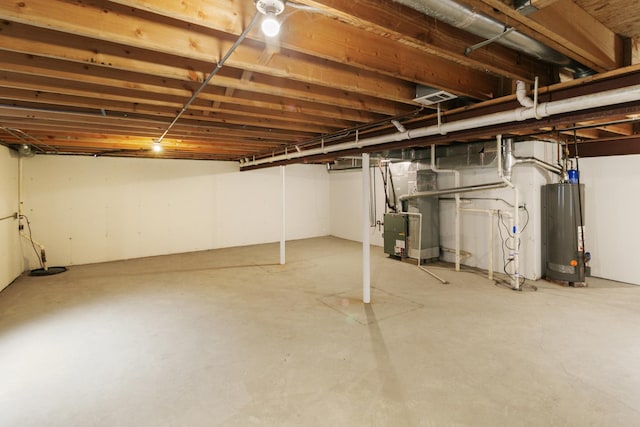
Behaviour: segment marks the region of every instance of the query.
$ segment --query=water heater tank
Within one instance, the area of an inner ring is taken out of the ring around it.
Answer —
[[[585,218],[584,205],[584,185],[571,183],[559,183],[542,186],[542,276],[552,280],[559,281],[578,286],[584,286],[586,273],[587,273],[583,235]]]

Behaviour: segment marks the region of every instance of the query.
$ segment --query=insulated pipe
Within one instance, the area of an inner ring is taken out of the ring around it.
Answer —
[[[370,185],[369,162],[369,153],[363,153],[362,158],[362,244],[362,270],[363,292],[363,303],[368,304],[370,303],[370,257],[369,216],[369,197]]]
[[[536,118],[536,112],[529,108],[522,107],[515,109],[457,121],[445,123],[440,126],[435,125],[399,132],[342,143],[269,157],[242,162],[242,167],[256,166],[279,161],[283,161],[357,148],[372,147],[391,142],[402,141],[437,135],[443,132],[448,133],[531,119]],[[640,84],[614,89],[593,94],[573,97],[562,100],[538,104],[538,114],[540,118],[565,113],[585,110],[636,101],[640,100]]]
[[[455,193],[455,267],[455,271],[460,271],[460,264],[461,260],[460,253],[460,198],[459,193]],[[436,165],[435,156],[435,152],[436,148],[435,144],[431,144],[431,170],[437,173],[454,173],[454,185],[456,188],[460,187],[460,175],[459,171],[451,169],[438,169]]]

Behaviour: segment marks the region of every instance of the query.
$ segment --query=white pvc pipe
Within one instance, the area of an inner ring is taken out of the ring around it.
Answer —
[[[538,104],[537,109],[523,107],[511,110],[446,123],[439,125],[434,125],[411,130],[373,137],[327,146],[303,150],[270,157],[252,160],[246,160],[241,163],[241,167],[247,167],[317,155],[357,148],[364,148],[392,142],[401,141],[459,131],[532,119],[538,117],[542,118],[564,113],[579,111],[595,108],[633,102],[640,100],[640,84],[581,96]]]
[[[362,243],[362,270],[363,292],[363,303],[367,304],[370,303],[371,298],[370,283],[370,241],[369,232],[370,226],[369,222],[370,184],[369,157],[369,153],[363,153],[362,158]]]
[[[523,81],[517,80],[516,83],[516,97],[519,103],[524,107],[530,108],[534,106],[534,100],[527,96],[527,90],[526,85]]]
[[[511,228],[510,232],[513,233],[514,245],[513,253],[511,255],[513,259],[512,263],[513,267],[512,282],[512,288],[515,290],[519,290],[520,286],[519,277],[519,237],[520,233],[519,226],[519,192],[516,186],[511,181],[511,169],[510,169],[504,173],[502,166],[502,158],[501,154],[502,146],[502,135],[498,135],[497,138],[498,162],[498,172],[505,184],[514,190],[514,211],[510,222]],[[510,151],[507,155],[512,156]]]
[[[281,191],[282,197],[281,216],[282,220],[281,225],[280,251],[280,264],[284,265],[286,260],[285,255],[286,229],[286,187],[285,170],[285,166],[280,166],[281,178]]]
[[[519,193],[518,188],[514,186],[513,188],[514,192],[514,206],[513,225],[514,245],[513,264],[514,268],[513,277],[513,289],[518,290],[520,289],[519,270],[519,249],[520,239],[519,216]]]
[[[454,224],[455,232],[455,271],[460,271],[461,256],[460,255],[460,242],[461,238],[460,233],[460,194],[455,192],[455,226]],[[460,175],[459,171],[451,169],[438,169],[435,160],[435,144],[431,144],[431,170],[437,173],[454,173],[454,186],[458,189],[460,186]]]

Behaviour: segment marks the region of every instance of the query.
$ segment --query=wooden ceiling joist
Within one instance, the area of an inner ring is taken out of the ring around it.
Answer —
[[[514,9],[511,5],[499,0],[464,0],[467,4],[484,13],[504,23],[554,49],[579,63],[599,72],[608,71],[623,66],[622,39],[612,31],[603,25],[577,5],[571,0],[559,0],[547,3],[539,11],[527,16]]]
[[[195,28],[187,23],[170,19],[149,19],[149,13],[104,1],[97,1],[93,4],[66,2],[58,0],[31,0],[27,2],[12,2],[0,4],[0,15],[4,15],[17,22],[70,34],[127,45],[133,45],[153,51],[215,63],[229,50],[235,40],[226,34],[210,34],[203,28]],[[317,55],[333,62],[324,64],[316,60],[312,62],[303,54],[293,50],[282,51],[272,57],[268,64],[260,64],[256,60],[264,50],[264,43],[247,41],[238,47],[228,61],[228,65],[235,68],[248,69],[264,74],[292,79],[297,81],[347,90],[353,90],[355,80],[360,93],[373,96],[386,89],[391,95],[398,90],[398,78],[432,84],[437,81],[439,85],[447,90],[482,99],[492,98],[497,91],[498,82],[486,73],[472,71],[462,67],[425,63],[416,57],[393,58],[410,52],[399,51],[392,46],[385,47],[385,38],[377,38],[374,56],[375,66],[382,67],[377,73],[371,73],[364,69],[355,70],[344,63],[348,55],[328,57],[328,53]],[[328,31],[323,40],[321,34],[316,34],[312,40],[317,40],[316,49],[331,48],[334,41],[325,37],[334,34]],[[390,76],[386,87],[381,71]],[[67,19],[70,14],[76,18],[72,24]],[[365,55],[359,55],[351,60],[366,59]],[[348,27],[337,29],[330,31],[349,31]],[[325,78],[329,73],[332,77],[330,82]],[[461,77],[456,77],[455,72],[461,73]],[[121,31],[123,27],[130,30]],[[338,49],[332,52],[342,52]],[[403,98],[408,101],[413,98]]]
[[[289,2],[280,18],[284,26],[278,38],[265,38],[256,25],[203,90],[201,84],[257,13],[254,0],[192,0],[180,2],[164,0],[10,0],[0,3],[0,127],[15,127],[65,153],[116,155],[169,158],[236,159],[263,155],[350,134],[357,128],[363,136],[394,129],[390,121],[397,118],[408,128],[434,121],[435,106],[422,107],[413,100],[419,84],[448,92],[458,98],[441,104],[445,120],[500,110],[508,103],[518,106],[513,96],[513,79],[541,82],[540,102],[560,99],[568,93],[583,94],[612,88],[609,78],[590,77],[572,85],[558,87],[559,68],[526,54],[492,42],[465,55],[465,49],[484,40],[461,29],[447,25],[393,0],[300,0]],[[590,0],[533,0],[539,12],[525,17],[504,0],[466,0],[464,2],[597,71],[613,69],[627,83],[637,77],[638,70],[622,69],[614,21]],[[637,107],[633,105],[613,111],[599,111],[597,116],[566,116],[590,127],[575,131],[583,139],[628,138],[640,133],[637,124],[608,122],[622,119]],[[460,133],[458,141],[468,141],[492,131],[509,131],[523,135],[542,133],[549,127],[558,134],[577,124],[560,118],[550,121],[515,123],[497,129]],[[199,94],[167,135],[165,151],[159,156],[149,150],[151,142],[160,136],[197,90]],[[640,26],[625,25],[625,36],[640,39]],[[21,141],[4,138],[0,142],[13,147]],[[570,20],[552,11],[572,12]],[[625,15],[640,18],[636,10],[626,10]],[[619,10],[624,0],[610,0]],[[625,62],[635,57],[627,52]]]
[[[531,58],[495,44],[475,51],[470,55],[465,55],[465,49],[483,40],[471,34],[417,13],[413,10],[391,0],[360,0],[356,2],[337,0],[301,0],[303,4],[318,9],[319,13],[324,13],[350,25],[422,51],[475,69],[510,78],[530,82],[537,76],[543,84],[553,83],[555,78],[552,66],[535,61]],[[135,1],[149,3],[150,0]]]
[[[196,83],[186,84],[182,81],[130,72],[125,74],[109,68],[11,52],[7,52],[3,57],[3,62],[0,68],[6,71],[31,75],[41,78],[51,77],[72,82],[74,86],[79,82],[95,84],[117,89],[123,95],[136,96],[136,91],[142,91],[152,94],[159,94],[161,98],[170,95],[175,96],[178,109],[193,93],[197,87]],[[351,109],[346,109],[298,100],[288,100],[271,96],[243,91],[234,91],[232,96],[224,96],[225,89],[210,84],[198,98],[201,105],[210,105],[204,101],[216,102],[234,107],[250,107],[263,109],[266,115],[277,113],[295,112],[302,117],[316,117],[320,119],[331,120],[338,124],[342,121],[350,121],[364,123],[377,120],[382,116]],[[133,102],[140,105],[147,99],[146,95],[136,99],[142,102]],[[96,100],[106,99],[102,94]]]

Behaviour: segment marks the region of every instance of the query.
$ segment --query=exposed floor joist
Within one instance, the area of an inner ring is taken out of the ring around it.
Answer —
[[[391,118],[429,117],[436,106],[422,107],[414,101],[418,84],[445,90],[458,98],[441,105],[444,112],[464,107],[473,112],[475,102],[494,102],[514,92],[514,79],[532,83],[537,76],[542,87],[559,82],[559,68],[494,42],[465,55],[465,49],[484,40],[391,0],[301,0],[288,3],[282,16],[283,30],[277,39],[266,38],[256,26],[167,134],[164,157],[183,156],[184,151],[199,153],[200,158],[235,160],[249,156],[259,156],[332,135],[347,134],[357,128],[366,134],[389,126]],[[148,150],[226,53],[257,12],[253,0],[194,0],[182,3],[166,0],[9,0],[0,5],[0,126],[17,128],[39,140],[57,143],[71,139],[78,144],[58,146],[59,152],[80,153],[85,142],[87,155],[98,149],[88,134],[112,143],[99,144],[105,155],[120,155],[120,142],[133,137],[136,155],[128,151],[122,155],[157,156]],[[567,0],[537,1],[538,13],[525,17],[498,0],[471,0],[470,4],[492,16],[503,19],[580,62],[587,58],[596,71],[619,67],[619,58],[612,48],[619,38],[612,28],[624,28],[624,37],[640,37],[640,29],[628,24],[629,17],[640,12],[627,11],[624,26],[615,26],[623,19],[594,8],[585,0],[566,6]],[[578,131],[581,137],[595,139],[638,134],[636,127],[600,126]],[[541,19],[546,11],[561,7],[583,7],[573,22]],[[586,34],[581,28],[570,30],[590,21],[593,17],[602,22]],[[0,143],[14,148],[23,141],[2,135]],[[636,59],[628,41],[625,61]],[[620,8],[623,0],[610,0],[613,8]]]

